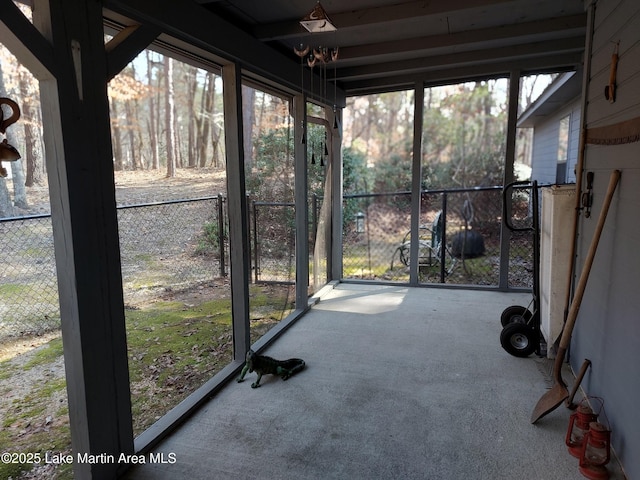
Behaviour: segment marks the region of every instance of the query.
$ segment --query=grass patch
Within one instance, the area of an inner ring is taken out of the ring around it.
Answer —
[[[22,464],[18,463],[0,463],[0,478],[4,479],[17,478],[24,473],[31,470],[31,465]]]
[[[19,297],[23,295],[27,291],[32,287],[27,285],[15,284],[2,284],[0,287],[0,296],[5,297],[13,297],[11,296]]]
[[[231,314],[231,304],[229,299],[221,299],[202,303],[196,306],[188,306],[181,302],[160,302],[145,310],[130,310],[126,311],[131,387],[135,434],[140,433],[231,361],[232,343]]]
[[[37,366],[47,364],[53,362],[63,355],[63,351],[62,338],[60,337],[52,340],[44,346],[36,351],[31,359],[23,366],[23,370],[28,370]]]
[[[141,309],[125,309],[134,431],[138,435],[209,379],[233,359],[231,298],[226,298],[227,290],[224,297],[192,305],[182,301],[163,301]],[[28,360],[19,361],[20,356],[0,362],[0,395],[6,399],[1,403],[3,418],[0,427],[0,451],[70,453],[70,434],[64,376],[60,376],[61,369],[50,367],[63,356],[62,339],[57,337],[30,353]],[[291,311],[295,295],[280,286],[252,285],[250,294],[251,316],[251,335],[253,342]],[[29,469],[29,465],[12,465],[0,465],[0,479],[19,476]],[[56,470],[56,478],[71,478],[71,469],[65,466]],[[19,383],[22,394],[17,397],[15,387]],[[13,401],[7,398],[14,393]],[[25,380],[29,374],[33,380]]]
[[[5,401],[2,406],[4,416],[0,433],[0,452],[39,453],[43,456],[46,451],[60,452],[69,450],[71,440],[66,402],[66,382],[64,377],[51,376],[48,380],[20,386],[26,392],[9,402]],[[33,465],[27,464],[0,464],[0,478],[17,478],[25,472],[30,471]],[[7,361],[2,364],[3,371],[13,372],[16,379],[25,374],[24,367],[16,368]],[[29,362],[31,369],[47,363],[46,358],[54,360],[49,353],[45,356],[38,356],[38,361]],[[36,355],[42,351],[58,351],[59,339],[53,339],[53,346],[46,345],[39,350]]]

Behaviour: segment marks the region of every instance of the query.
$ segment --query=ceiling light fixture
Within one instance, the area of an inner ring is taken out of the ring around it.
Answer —
[[[328,32],[336,30],[336,27],[332,24],[320,2],[318,1],[313,10],[302,19],[300,23],[305,29],[311,33]]]

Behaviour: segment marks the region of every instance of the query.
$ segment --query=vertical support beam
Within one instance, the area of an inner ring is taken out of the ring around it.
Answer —
[[[332,211],[331,236],[329,256],[329,281],[335,281],[342,279],[343,273],[343,240],[342,236],[343,228],[343,212],[342,208],[343,202],[343,161],[342,152],[343,124],[342,120],[343,116],[343,109],[337,108],[335,114],[335,118],[329,120],[332,127],[337,125],[332,135],[331,152],[331,207]]]
[[[296,266],[296,309],[303,310],[307,308],[309,279],[309,263],[308,218],[308,177],[306,147],[306,97],[301,94],[294,97],[294,148],[295,206],[295,230],[296,240],[295,244]]]
[[[422,154],[422,138],[424,111],[424,87],[422,82],[417,82],[414,88],[414,118],[412,174],[411,201],[411,215],[410,224],[411,228],[410,263],[410,285],[415,286],[419,284],[419,246],[421,194],[421,182],[422,178],[421,174]]]
[[[506,185],[514,181],[514,167],[516,143],[516,126],[519,100],[520,74],[520,70],[515,70],[511,72],[509,80],[508,103],[507,135],[503,185]],[[499,287],[502,291],[508,289],[509,258],[511,233],[503,221],[501,225],[500,254],[500,270]],[[511,210],[509,203],[505,212],[510,216]]]
[[[241,69],[239,64],[230,64],[223,67],[222,72],[225,127],[225,141],[227,156],[227,184],[229,223],[231,278],[231,287],[234,357],[235,361],[243,361],[250,346],[249,303],[249,234],[247,226],[248,211],[245,184],[242,103]]]
[[[34,23],[51,43],[56,61],[55,78],[41,81],[42,109],[52,216],[72,444],[74,455],[112,455],[117,459],[120,453],[134,453],[123,296],[107,88],[107,66],[104,46],[101,3],[82,0],[35,0]],[[119,467],[118,462],[76,462],[73,476],[84,479],[115,478]]]

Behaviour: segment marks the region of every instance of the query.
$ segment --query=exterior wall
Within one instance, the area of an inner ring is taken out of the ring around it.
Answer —
[[[575,170],[577,162],[579,151],[581,121],[580,100],[576,99],[570,106],[571,112],[569,147],[569,153],[567,165],[566,179],[566,183],[575,183],[576,179],[576,174]]]
[[[637,412],[637,399],[640,395],[640,219],[640,142],[621,145],[596,146],[587,144],[585,155],[585,172],[594,171],[594,203],[591,217],[580,219],[579,245],[577,264],[581,267],[589,247],[612,169],[621,169],[622,177],[612,203],[595,259],[572,339],[571,364],[576,370],[586,357],[594,363],[583,384],[588,395],[603,398],[607,421],[611,424],[613,446],[629,478],[640,479],[640,416]],[[599,0],[595,9],[595,23],[586,116],[587,128],[605,126],[640,116],[640,4],[637,0]],[[620,41],[616,102],[612,104],[604,98],[604,87],[608,84],[613,42]]]
[[[551,184],[556,183],[556,173],[559,138],[559,126],[560,120],[570,114],[570,121],[566,183],[575,183],[575,167],[578,155],[580,128],[580,101],[579,97],[534,127],[532,158],[532,178],[542,184]]]

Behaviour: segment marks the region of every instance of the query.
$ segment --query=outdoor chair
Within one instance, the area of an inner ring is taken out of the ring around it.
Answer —
[[[430,267],[439,265],[442,258],[444,223],[444,218],[442,211],[438,211],[431,225],[423,225],[419,227],[418,267]],[[411,230],[404,235],[402,242],[395,250],[392,256],[391,263],[391,270],[393,270],[396,255],[404,266],[409,267],[411,263]],[[452,271],[458,259],[454,258],[445,246],[445,265],[449,265],[446,271],[447,275]]]

